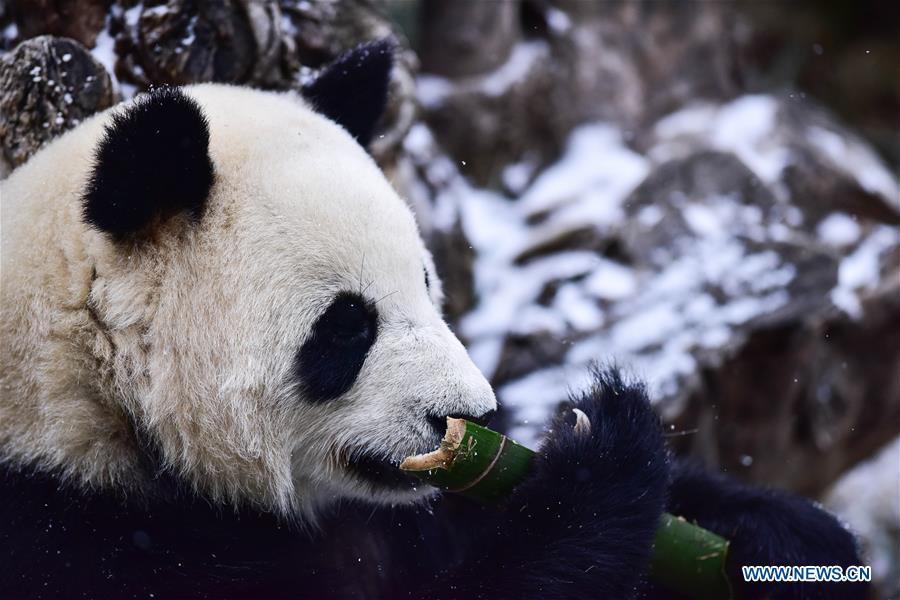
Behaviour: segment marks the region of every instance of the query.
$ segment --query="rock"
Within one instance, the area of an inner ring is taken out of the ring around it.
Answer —
[[[811,234],[822,219],[836,211],[886,223],[896,223],[900,208],[900,192],[894,179],[871,147],[819,104],[795,94],[781,94],[777,96],[749,95],[730,103],[716,106],[698,101],[665,117],[637,138],[635,145],[642,151],[652,153],[657,160],[687,156],[699,147],[724,148],[734,151],[759,179],[799,209],[804,219],[803,229]]]
[[[900,225],[900,192],[890,178],[885,178],[878,166],[881,161],[870,145],[851,129],[841,123],[835,115],[813,101],[795,95],[781,96],[779,117],[786,140],[791,147],[791,159],[784,170],[783,179],[791,197],[813,224],[819,224],[830,212],[839,211],[864,219]]]
[[[464,233],[460,222],[456,221],[449,231],[437,231],[431,236],[429,246],[435,258],[437,270],[445,290],[444,314],[451,323],[456,323],[460,317],[471,309],[475,303],[473,280],[473,266],[475,254]]]
[[[144,6],[137,21],[137,48],[140,64],[151,82],[179,85],[207,81],[235,83],[251,81],[270,67],[277,47],[278,7],[276,2],[242,4],[235,0],[213,0],[196,4],[187,0],[170,0],[164,3]]]
[[[406,48],[379,6],[362,0],[314,0],[307,2],[278,2],[274,0],[213,0],[204,3],[187,0],[149,0],[140,4],[132,0],[64,1],[51,2],[44,0],[14,6],[12,13],[0,6],[1,50],[15,40],[30,37],[39,26],[50,32],[62,28],[92,47],[103,32],[102,44],[93,50],[94,57],[115,75],[111,88],[120,90],[126,99],[157,85],[178,85],[211,81],[245,84],[269,89],[296,90],[320,68],[359,43],[386,38],[395,40],[397,59],[392,75],[389,104],[370,151],[382,167],[391,172],[397,169],[401,144],[418,115],[413,76],[418,67],[417,57]],[[27,132],[29,125],[22,124],[10,146],[33,146],[32,138],[42,141],[60,132],[52,122],[49,131]],[[17,165],[27,153],[7,149],[7,167]],[[109,75],[99,79],[103,85],[110,86]],[[86,106],[87,96],[74,100]],[[40,15],[49,17],[42,23]]]
[[[46,142],[66,131],[94,113],[112,106],[116,100],[109,75],[102,65],[80,44],[73,40],[48,36],[41,36],[22,42],[13,52],[0,56],[0,135],[4,160],[14,167],[23,163]]]
[[[512,381],[519,379],[529,374],[559,363],[572,343],[554,333],[545,332],[532,335],[511,334],[505,339],[502,352],[498,361],[498,367],[492,378],[492,383],[497,386],[501,386]]]
[[[387,38],[399,39],[393,25],[385,16],[376,3],[358,0],[317,0],[308,2],[284,3],[283,10],[290,23],[289,33],[296,42],[298,55],[302,64],[313,69],[320,68],[348,49],[362,42]]]
[[[757,215],[760,221],[776,219],[783,215],[777,214],[776,201],[771,191],[734,154],[702,150],[683,158],[667,161],[657,166],[651,173],[625,200],[626,214],[630,217],[622,229],[623,252],[633,264],[653,265],[661,249],[673,249],[681,238],[694,235],[684,209],[689,199],[712,198],[731,195]],[[642,217],[649,211],[655,215],[652,222]]]
[[[834,309],[821,292],[831,286],[815,279],[815,267],[800,265],[796,269],[811,280],[791,304],[789,312],[774,314],[749,330],[745,341],[726,361],[703,370],[702,384],[693,391],[680,415],[672,421],[677,430],[687,429],[695,432],[674,442],[681,451],[752,480],[789,488],[816,498],[846,470],[867,457],[897,435],[900,418],[900,382],[896,375],[900,370],[900,272],[894,266],[894,276],[863,300],[862,317],[858,319]]]
[[[900,5],[894,2],[859,2],[847,4],[796,4],[788,15],[777,3],[743,3],[741,10],[741,35],[735,38],[742,76],[749,91],[765,91],[783,87],[786,74],[799,95],[808,94],[836,111],[842,121],[865,136],[896,169],[900,164],[900,121],[896,107],[900,105],[900,78],[896,69],[900,61],[900,46],[896,41],[896,28],[892,24],[900,21]]]
[[[608,256],[618,252],[617,240],[606,237],[592,225],[564,223],[557,227],[552,227],[538,235],[522,251],[514,260],[515,264],[522,265],[526,264],[532,259],[549,254],[569,250],[590,250]]]
[[[740,89],[735,74],[735,57],[729,46],[734,23],[730,13],[714,2],[679,6],[664,3],[594,2],[567,1],[548,3],[529,0],[517,3],[448,3],[427,6],[435,22],[425,21],[434,31],[432,43],[427,37],[421,50],[426,75],[419,90],[426,117],[440,143],[455,159],[466,162],[465,173],[481,185],[495,185],[503,167],[530,157],[545,166],[560,152],[570,131],[580,123],[600,119],[613,122],[629,130],[639,129],[690,99],[704,98],[718,100],[734,97]],[[481,35],[478,53],[468,49],[489,16],[495,25],[487,48]],[[456,28],[441,27],[441,23],[457,24]],[[461,122],[469,124],[463,128],[452,125]],[[509,15],[514,6],[519,15]]]
[[[522,35],[519,19],[520,5],[512,0],[499,0],[491,2],[456,2],[452,0],[432,0],[423,5],[421,54],[424,60],[423,69],[427,72],[455,78],[486,73],[502,65],[509,57],[513,46]]]
[[[11,3],[13,20],[17,27],[20,40],[45,35],[71,38],[90,48],[94,46],[98,35],[104,26],[108,10],[112,0],[27,0],[29,1]]]
[[[178,85],[211,81],[245,84],[270,89],[297,90],[322,67],[342,53],[364,42],[387,38],[395,40],[398,60],[393,71],[389,103],[378,134],[369,149],[384,168],[395,169],[400,144],[417,116],[413,76],[418,64],[414,54],[405,49],[386,17],[367,1],[351,0],[280,3],[273,0],[213,0],[199,3],[188,0],[153,1],[112,11],[110,30],[115,39],[116,76],[134,91],[142,91],[154,85],[170,84]]]

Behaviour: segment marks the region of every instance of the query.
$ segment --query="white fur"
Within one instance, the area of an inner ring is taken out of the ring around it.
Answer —
[[[118,245],[80,220],[81,198],[96,145],[112,111],[97,115],[43,149],[2,183],[2,315],[0,321],[0,460],[60,471],[86,485],[145,491],[153,484],[138,466],[138,452],[127,414],[159,440],[167,465],[214,501],[254,504],[287,514],[310,515],[315,507],[346,496],[389,502],[412,501],[426,492],[379,492],[344,469],[343,456],[362,447],[394,460],[433,447],[437,439],[425,419],[426,414],[483,413],[495,407],[494,394],[439,315],[440,292],[434,267],[410,212],[363,149],[341,128],[309,109],[298,96],[217,85],[187,87],[210,121],[210,152],[217,176],[204,215],[196,225],[177,217],[160,226],[150,241]],[[319,405],[303,400],[290,375],[294,358],[316,318],[340,290],[361,290],[378,304],[379,333],[355,384],[343,397]],[[435,292],[429,297],[422,275],[426,264]]]

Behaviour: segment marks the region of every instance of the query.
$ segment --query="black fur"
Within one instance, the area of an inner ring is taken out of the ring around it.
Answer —
[[[737,558],[747,564],[781,563],[786,557],[801,564],[861,564],[850,537],[833,518],[801,499],[757,490],[697,470],[670,465],[658,423],[641,386],[623,383],[615,372],[597,373],[593,387],[575,402],[592,420],[591,436],[580,437],[559,417],[538,456],[534,474],[502,506],[482,506],[448,495],[430,510],[406,508],[376,510],[347,504],[325,520],[319,533],[304,532],[251,509],[219,509],[189,496],[152,500],[147,504],[126,504],[122,499],[74,491],[50,476],[27,475],[7,469],[0,486],[0,598],[64,597],[247,598],[467,598],[515,599],[675,597],[644,582],[654,528],[665,506],[671,477],[669,508],[731,537]],[[826,595],[814,595],[821,590],[783,584],[770,592],[776,598],[858,597],[859,588],[831,583]]]
[[[350,292],[341,292],[315,322],[307,339],[297,354],[296,373],[302,389],[309,400],[322,401],[333,399],[348,391],[356,380],[369,350],[376,340],[378,327],[377,311],[374,305],[358,294]]]
[[[125,111],[115,115],[96,151],[94,166],[83,200],[83,215],[86,222],[118,238],[138,232],[157,219],[185,212],[196,218],[200,217],[214,179],[213,165],[208,153],[209,136],[208,123],[198,104],[177,88],[162,88],[151,92]]]
[[[303,94],[313,105],[315,109],[345,128],[361,145],[366,146],[370,143],[377,123],[386,108],[393,57],[393,45],[388,39],[361,45],[344,54],[328,67],[312,82],[303,87]]]

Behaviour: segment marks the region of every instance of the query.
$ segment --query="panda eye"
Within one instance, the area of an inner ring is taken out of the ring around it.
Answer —
[[[377,333],[377,312],[373,304],[357,293],[341,292],[313,325],[310,336],[297,353],[296,374],[309,400],[318,401],[336,398],[350,389],[358,376],[369,350],[374,343]]]
[[[329,308],[323,316],[328,319],[332,334],[338,343],[352,343],[365,340],[373,335],[375,324],[372,319],[372,312],[363,298],[349,297],[339,297]]]
[[[430,291],[431,287],[430,284],[430,280],[427,268],[423,266],[424,275],[425,287],[426,285],[426,290]]]

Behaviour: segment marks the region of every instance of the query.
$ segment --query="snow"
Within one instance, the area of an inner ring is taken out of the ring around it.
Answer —
[[[565,12],[554,7],[549,7],[544,15],[551,30],[558,35],[567,33],[571,29],[572,25],[571,20]]]
[[[198,15],[193,15],[190,19],[188,24],[187,33],[180,41],[180,47],[190,47],[196,41],[196,28],[198,20]],[[176,52],[180,52],[182,48],[176,48]]]
[[[694,203],[691,203],[686,206],[682,214],[690,228],[698,235],[714,235],[721,230],[721,224],[713,211],[706,206]]]
[[[587,215],[601,221],[614,215],[621,217],[621,211],[614,210],[647,172],[646,161],[625,147],[619,131],[606,124],[593,124],[578,128],[572,134],[565,154],[558,163],[545,170],[519,202],[512,202],[496,194],[472,188],[459,177],[449,191],[460,205],[464,230],[477,253],[474,279],[482,302],[461,320],[461,329],[464,335],[476,341],[486,336],[505,336],[508,332],[525,333],[547,332],[562,335],[569,328],[585,332],[598,326],[605,319],[595,299],[622,297],[632,292],[635,286],[632,274],[590,251],[564,252],[538,258],[514,267],[513,260],[537,241],[557,233],[567,219],[582,222]],[[554,205],[559,201],[558,189],[565,181],[570,200],[577,201],[555,219],[536,227],[526,224],[529,213]],[[590,275],[588,286],[565,285],[559,290],[571,303],[555,298],[552,310],[535,304],[548,281],[570,279]],[[477,363],[489,375],[495,367],[497,358],[482,350]],[[490,347],[499,353],[501,346],[493,343]]]
[[[15,22],[11,22],[2,30],[2,37],[7,40],[12,40],[18,38],[18,28]]]
[[[900,230],[887,226],[880,226],[852,253],[841,261],[839,272],[839,286],[856,289],[861,288],[872,288],[879,282],[879,258],[884,251],[897,245],[900,241]]]
[[[531,41],[517,44],[514,48],[506,62],[494,71],[482,77],[477,85],[489,96],[498,97],[502,95],[515,84],[525,80],[533,65],[541,58],[547,55],[550,50],[544,41]]]
[[[502,334],[512,331],[519,333],[532,333],[543,330],[539,327],[529,327],[530,322],[521,319],[524,309],[533,305],[546,283],[555,279],[569,279],[590,273],[598,258],[592,253],[584,251],[562,253],[541,257],[520,268],[498,269],[498,261],[494,263],[476,264],[476,286],[483,292],[480,304],[461,321],[461,329],[467,337],[475,338],[483,335]]]
[[[620,362],[639,368],[658,397],[677,389],[680,376],[690,373],[696,365],[693,355],[700,348],[721,347],[737,336],[739,328],[756,317],[773,312],[788,302],[790,295],[782,288],[793,279],[793,266],[779,263],[777,255],[771,250],[747,255],[740,244],[724,238],[720,240],[701,239],[687,248],[684,254],[656,273],[645,272],[632,297],[615,304],[609,310],[611,327],[575,344],[567,357],[568,363],[586,365],[595,360],[614,357]],[[732,291],[730,301],[717,301],[704,290],[716,287]],[[763,284],[757,281],[763,275]]]
[[[571,328],[577,331],[591,331],[602,325],[604,321],[604,317],[596,302],[584,293],[583,287],[572,284],[566,284],[558,290],[552,309],[558,314],[562,315]]]
[[[166,14],[170,12],[170,7],[167,5],[158,5],[160,6],[150,7],[145,9],[143,14],[159,18],[163,18]]]
[[[646,310],[629,315],[614,326],[611,332],[610,339],[613,347],[621,351],[633,351],[663,343],[670,334],[681,328],[682,321],[674,306],[670,304],[658,304]]]
[[[421,75],[417,78],[416,87],[418,100],[424,108],[431,109],[436,108],[442,105],[447,97],[455,90],[455,86],[453,82],[446,78],[434,75]]]
[[[534,304],[527,304],[518,311],[515,318],[509,325],[507,332],[515,335],[548,334],[553,337],[562,338],[566,332],[566,322],[556,310]]]
[[[714,121],[712,133],[712,142],[715,147],[733,152],[764,181],[771,182],[776,181],[787,161],[787,154],[784,150],[773,145],[773,135],[777,122],[778,105],[774,97],[762,95],[745,96],[723,106]]]
[[[860,226],[852,217],[844,213],[836,212],[831,214],[819,223],[816,230],[818,238],[826,244],[837,247],[843,247],[852,245],[859,239],[862,233]]]
[[[714,105],[701,104],[688,107],[680,110],[660,119],[656,124],[654,128],[656,135],[662,139],[672,139],[686,135],[698,135],[706,133],[710,124],[716,116],[717,110]]]
[[[779,99],[769,95],[747,95],[720,106],[709,103],[694,103],[659,120],[652,130],[658,142],[649,154],[657,163],[679,157],[694,149],[698,139],[714,150],[733,153],[764,182],[774,186],[776,193],[782,189],[778,184],[784,168],[790,163],[791,154],[786,137],[779,129]],[[804,130],[809,143],[823,154],[833,168],[856,180],[864,190],[879,195],[900,211],[900,187],[888,168],[867,145],[846,132],[839,133],[814,124]]]
[[[503,171],[501,177],[506,188],[515,194],[520,194],[525,188],[529,182],[534,171],[535,165],[530,161],[524,160],[507,166]]]
[[[861,187],[869,192],[880,195],[896,209],[900,211],[900,187],[892,174],[872,150],[858,140],[829,130],[819,126],[813,126],[808,129],[807,134],[810,141],[829,158],[832,167],[857,180]]]
[[[880,282],[880,258],[886,251],[900,247],[900,229],[880,224],[868,235],[852,253],[842,259],[838,271],[838,284],[831,294],[831,298],[834,304],[852,317],[857,318],[861,317],[861,294],[874,288]]]
[[[97,35],[95,45],[91,52],[93,56],[106,70],[109,73],[114,91],[119,89],[119,83],[115,73],[115,65],[117,57],[115,50],[115,39],[109,34],[110,19],[108,16],[105,28]]]
[[[720,106],[709,104],[694,104],[665,117],[654,126],[654,133],[660,142],[649,154],[659,162],[682,156],[684,138],[701,138],[713,149],[734,154],[764,182],[775,183],[788,163],[790,155],[788,151],[774,135],[778,124],[778,102],[772,95],[747,95]]]
[[[280,27],[281,33],[285,34],[288,38],[296,38],[299,32],[289,15],[282,11],[280,21]]]
[[[598,298],[606,300],[621,300],[633,295],[637,289],[637,281],[633,270],[612,261],[603,259],[599,260],[591,275],[584,281],[584,288],[590,294]]]
[[[499,364],[499,360],[502,352],[504,340],[503,336],[489,336],[469,343],[467,347],[468,353],[471,359],[485,376],[489,376],[495,372]]]
[[[546,42],[536,40],[517,44],[511,52],[509,58],[494,71],[458,80],[452,80],[432,74],[425,74],[418,76],[416,85],[418,101],[426,108],[436,108],[441,106],[449,96],[456,93],[476,90],[491,97],[499,97],[506,93],[510,87],[526,79],[528,73],[536,62],[550,53]]]
[[[403,141],[403,146],[406,151],[418,158],[427,160],[433,157],[431,151],[434,144],[433,136],[427,126],[422,123],[416,123],[410,129]]]
[[[481,255],[486,259],[509,260],[526,239],[526,227],[523,216],[518,212],[515,204],[498,195],[486,191],[470,189],[464,182],[456,182],[459,186],[463,223],[463,227],[470,242],[481,250]]]
[[[143,3],[139,2],[134,6],[124,11],[124,17],[125,23],[129,28],[137,26],[141,12],[143,9]]]
[[[640,209],[637,215],[637,222],[649,229],[651,228],[660,222],[664,216],[662,210],[658,207],[654,205],[649,205]]]
[[[558,162],[546,169],[535,181],[519,202],[526,213],[533,214],[545,211],[576,198],[578,194],[587,189],[597,192],[609,202],[624,200],[627,195],[648,173],[648,164],[646,160],[625,146],[620,130],[611,125],[603,123],[594,123],[578,127],[571,133],[563,155]]]

